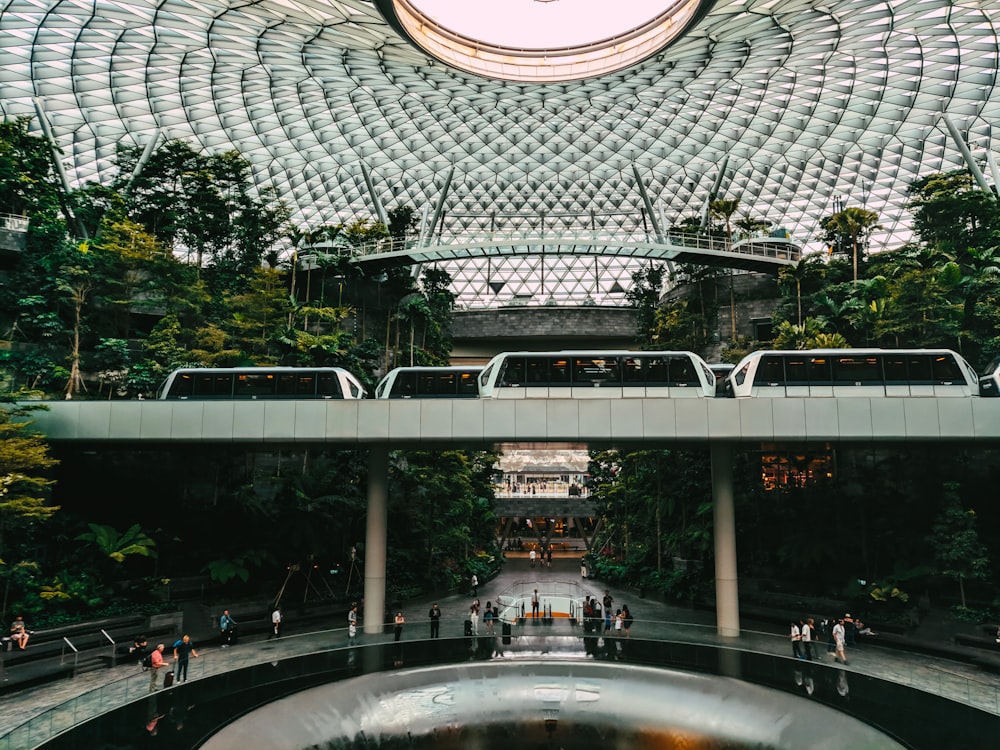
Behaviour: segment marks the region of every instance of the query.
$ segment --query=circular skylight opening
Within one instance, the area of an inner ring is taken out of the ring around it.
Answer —
[[[437,59],[463,71],[495,79],[526,82],[560,82],[595,77],[629,67],[663,49],[680,36],[709,4],[706,0],[627,0],[617,3],[594,0],[376,0],[386,18],[412,42]]]

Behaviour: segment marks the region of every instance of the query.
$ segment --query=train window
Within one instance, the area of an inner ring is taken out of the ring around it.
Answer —
[[[171,397],[186,397],[193,394],[194,377],[189,373],[178,373],[174,378],[170,386],[168,395]]]
[[[525,384],[525,376],[526,362],[524,357],[506,357],[501,364],[501,369],[498,375],[498,381],[501,387],[519,387]]]
[[[493,365],[490,365],[483,370],[479,377],[479,382],[480,386],[485,388],[488,384],[493,369]]]
[[[774,385],[776,386],[784,384],[784,363],[782,355],[767,355],[762,357],[759,361],[754,385],[760,386],[765,385]]]
[[[907,360],[913,358],[903,354],[886,354],[882,356],[883,361],[884,375],[886,384],[891,385],[904,385],[910,382],[910,376],[908,375]]]
[[[692,360],[688,357],[671,357],[669,364],[669,382],[671,386],[699,386],[700,382],[697,375],[697,371]]]
[[[549,359],[549,385],[569,385],[571,380],[570,362],[567,358],[563,357]]]
[[[670,382],[669,363],[667,358],[661,357],[651,357],[644,359],[646,374],[646,381],[649,386],[668,386]]]
[[[358,399],[363,398],[363,390],[359,383],[356,383],[353,379],[348,378],[350,393],[352,397]]]
[[[636,386],[641,386],[645,384],[647,375],[647,365],[649,361],[638,357],[623,357],[621,361],[621,370],[623,385],[627,387]]]
[[[952,385],[965,385],[965,379],[957,362],[953,356],[949,355],[937,355],[933,357],[932,368],[933,377],[937,384]]]
[[[275,379],[276,381],[275,393],[280,396],[296,396],[296,378],[295,373],[289,372],[285,372],[277,375]]]
[[[475,373],[467,372],[462,372],[459,374],[456,391],[458,395],[463,395],[474,394],[478,393],[478,388],[476,380]]]
[[[295,374],[295,396],[306,396],[311,397],[316,395],[316,377],[314,372],[304,372]]]
[[[837,357],[833,363],[833,379],[835,384],[842,385],[871,384],[884,382],[881,368],[881,358],[873,355],[855,357],[847,356]]]
[[[830,359],[826,357],[812,357],[809,361],[809,380],[811,384],[818,385],[830,385],[832,382],[831,365]]]
[[[550,362],[548,357],[531,357],[526,359],[525,380],[526,385],[545,386],[549,383],[549,370]]]
[[[397,371],[395,380],[390,397],[403,398],[411,398],[416,394],[417,388],[416,373],[412,371]]]
[[[612,385],[619,385],[621,381],[617,357],[577,357],[574,362],[573,380],[575,384],[586,385],[586,384],[599,385],[605,384]]]
[[[737,385],[742,385],[744,382],[750,366],[751,362],[747,362],[744,366],[737,371],[733,376],[733,378]]]
[[[320,372],[316,374],[316,395],[325,398],[338,398],[342,397],[342,393],[339,382],[337,372]]]
[[[195,374],[193,394],[199,397],[223,397],[228,398],[233,395],[233,390],[232,386],[233,378],[233,373],[220,373],[207,372]]]
[[[275,393],[275,378],[273,373],[239,373],[236,378],[236,385],[234,393],[235,397],[251,398],[259,396],[273,396]]]
[[[923,385],[928,385],[933,383],[931,355],[907,355],[907,378],[909,383]]]
[[[809,378],[810,360],[804,355],[794,355],[786,358],[784,363],[785,367],[785,381],[787,385],[795,385],[804,386],[809,384]]]

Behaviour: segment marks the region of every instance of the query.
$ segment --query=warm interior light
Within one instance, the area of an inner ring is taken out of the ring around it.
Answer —
[[[607,0],[556,0],[547,3],[534,0],[505,0],[501,2],[456,2],[452,0],[376,0],[388,20],[426,52],[453,67],[482,76],[512,81],[553,82],[590,78],[626,68],[658,52],[680,36],[700,14],[706,0],[633,0],[615,5],[610,13]]]

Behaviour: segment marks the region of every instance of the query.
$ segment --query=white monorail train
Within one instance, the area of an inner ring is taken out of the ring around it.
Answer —
[[[375,388],[375,399],[444,398],[477,398],[479,394],[477,377],[483,368],[479,366],[446,366],[440,367],[415,366],[396,368],[387,373]]]
[[[727,379],[727,392],[734,397],[887,396],[950,396],[967,397],[979,394],[979,380],[975,371],[966,360],[954,351],[943,349],[819,349],[790,351],[758,351],[750,354],[737,364]]]
[[[158,390],[157,399],[214,399],[218,400],[263,399],[363,399],[366,391],[358,379],[345,369],[336,367],[235,367],[231,368],[181,368],[170,373]]]
[[[543,398],[714,397],[716,378],[706,362],[695,353],[683,351],[559,351],[555,352],[519,352],[501,353],[491,360],[479,376],[479,394],[481,398]]]

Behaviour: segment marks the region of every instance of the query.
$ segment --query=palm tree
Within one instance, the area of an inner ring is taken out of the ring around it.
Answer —
[[[818,258],[815,254],[801,257],[795,265],[782,267],[779,272],[779,282],[794,282],[796,290],[797,304],[797,324],[802,325],[802,283],[813,275],[818,269]]]
[[[738,196],[734,199],[717,199],[710,201],[709,208],[710,213],[713,217],[723,219],[726,227],[727,249],[731,249],[732,243],[732,234],[731,219],[739,207],[740,200]],[[731,325],[731,341],[736,341],[736,314],[733,270],[730,269],[729,274]]]
[[[858,250],[859,240],[868,237],[872,231],[881,228],[878,224],[878,214],[863,208],[849,207],[828,217],[823,223],[824,227],[850,239],[852,246],[853,270],[853,280],[858,281]]]

